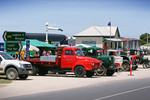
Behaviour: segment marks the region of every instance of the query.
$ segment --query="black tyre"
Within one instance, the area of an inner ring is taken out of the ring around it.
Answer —
[[[123,65],[123,70],[125,71],[129,71],[130,69],[130,64],[127,62],[123,62],[122,67]]]
[[[137,66],[132,67],[133,70],[135,70],[139,67]]]
[[[10,80],[16,80],[18,76],[18,73],[16,69],[14,68],[11,68],[7,69],[6,73],[6,77]]]
[[[115,72],[115,70],[107,70],[106,76],[107,75],[108,76],[112,76]]]
[[[19,75],[19,78],[22,80],[24,80],[28,78],[28,74],[22,74],[24,75]]]
[[[86,71],[86,76],[88,77],[92,77],[94,74],[94,72],[88,71]]]
[[[76,76],[77,77],[84,77],[85,74],[86,76],[86,71],[83,66],[77,66],[76,68],[75,66],[74,73]]]
[[[107,70],[104,66],[103,64],[101,67],[101,68],[95,71],[96,75],[100,76],[104,76],[107,72]],[[100,70],[100,71],[99,72],[99,70]]]
[[[149,66],[149,62],[143,62],[142,66],[144,67],[142,68],[149,68],[150,64]]]
[[[38,72],[37,66],[36,68],[33,64],[32,69],[32,74],[30,75],[36,76]]]

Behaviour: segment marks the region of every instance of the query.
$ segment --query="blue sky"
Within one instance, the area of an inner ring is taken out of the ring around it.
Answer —
[[[113,24],[111,25],[118,26],[120,33],[121,37],[131,38],[139,38],[140,35],[147,32],[150,33],[150,17],[149,19],[150,13],[150,1],[148,0],[0,0],[0,41],[3,41],[2,36],[2,35],[5,30],[10,31],[23,31],[33,33],[45,33],[45,23],[47,22],[51,25],[57,24],[56,25],[56,26],[63,29],[64,31],[62,32],[49,30],[49,33],[64,34],[67,36],[72,36],[93,25],[99,25],[106,26],[108,23],[110,17]]]

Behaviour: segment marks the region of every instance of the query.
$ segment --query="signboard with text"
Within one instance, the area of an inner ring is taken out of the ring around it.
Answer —
[[[5,31],[3,35],[4,42],[5,41],[25,41],[26,37],[26,33],[24,32],[17,32]]]
[[[6,45],[6,51],[9,52],[20,52],[22,50],[22,46],[20,42],[13,43],[11,42],[7,42]]]

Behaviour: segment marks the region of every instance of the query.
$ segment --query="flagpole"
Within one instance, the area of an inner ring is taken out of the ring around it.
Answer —
[[[111,17],[110,19],[110,50],[111,48]]]

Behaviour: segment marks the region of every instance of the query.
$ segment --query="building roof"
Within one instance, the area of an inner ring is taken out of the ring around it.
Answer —
[[[26,33],[26,39],[36,39],[41,41],[45,41],[46,39],[46,33]],[[48,36],[48,41],[60,41],[67,38],[66,37],[66,36],[62,34],[55,34],[49,33]]]
[[[131,41],[129,39],[125,38],[119,38],[122,39],[124,41]]]
[[[92,26],[88,28],[73,36],[76,36],[74,37],[87,36],[96,36],[105,37],[109,37],[110,35],[110,26]],[[116,32],[118,28],[117,26],[111,26],[111,36],[115,36],[116,34]]]
[[[130,40],[130,41],[135,40],[141,40],[137,38],[126,38]]]

